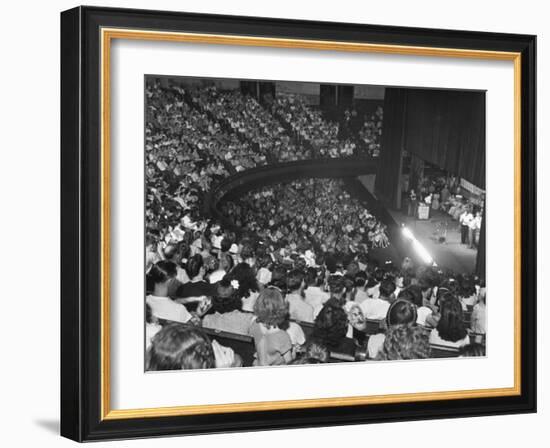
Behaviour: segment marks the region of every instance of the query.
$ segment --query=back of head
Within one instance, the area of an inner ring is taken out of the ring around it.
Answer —
[[[437,330],[441,338],[448,341],[456,342],[462,339],[468,334],[464,323],[464,319],[462,305],[458,299],[450,293],[445,293],[440,300],[440,314],[441,316],[437,326]]]
[[[287,276],[287,289],[290,293],[291,292],[299,290],[303,283],[304,277],[303,273],[299,270],[295,269],[295,270],[290,271]]]
[[[364,287],[367,281],[367,275],[365,272],[361,271],[360,271],[355,275],[354,280],[354,286],[359,287]]]
[[[188,261],[186,265],[186,272],[190,279],[194,278],[199,275],[204,264],[202,256],[199,254],[194,254]]]
[[[175,263],[166,260],[162,260],[151,267],[148,275],[153,283],[157,284],[165,282],[172,278],[176,277],[177,273],[177,268]]]
[[[226,275],[217,285],[216,290],[216,295],[212,299],[212,303],[211,312],[217,312],[221,314],[231,312],[235,310],[242,310],[242,299],[236,293],[229,280]]]
[[[306,278],[305,276],[306,284],[309,286],[318,286],[317,281],[318,273],[317,269],[313,267],[309,267],[306,272]]]
[[[337,301],[333,299],[329,299],[325,304],[317,316],[314,323],[314,329],[312,334],[313,340],[321,343],[331,350],[338,347],[346,335],[348,328],[348,321],[347,314]]]
[[[380,268],[376,268],[374,271],[373,276],[374,280],[378,283],[382,282],[383,278],[384,280],[385,274],[386,274],[384,270]]]
[[[417,307],[423,306],[423,299],[421,290],[418,285],[410,285],[399,293],[398,298],[410,301],[412,303]]]
[[[388,279],[386,279],[381,282],[379,289],[381,298],[382,297],[387,298],[393,297],[392,296],[396,288],[395,284],[392,280]]]
[[[251,292],[255,292],[259,290],[257,280],[253,270],[247,262],[241,262],[236,265],[227,276],[230,281],[235,280],[238,282],[237,295],[241,298],[245,298],[249,296]]]
[[[206,369],[215,367],[215,360],[211,342],[203,332],[196,328],[190,328],[180,324],[175,323],[166,326],[153,337],[148,355],[147,370],[154,371],[192,369]]]
[[[262,323],[267,327],[277,327],[285,329],[288,324],[289,314],[289,310],[288,305],[280,291],[277,288],[269,287],[263,290],[259,295],[254,305],[254,313],[257,319],[257,322]]]
[[[163,253],[166,258],[167,259],[173,261],[177,263],[178,262],[177,258],[179,250],[178,251],[178,246],[175,244],[169,244],[163,249]]]
[[[230,238],[226,237],[224,237],[221,242],[220,245],[220,250],[223,252],[228,252],[230,249],[233,243],[233,242]]]
[[[430,353],[429,334],[421,327],[409,325],[397,325],[389,328],[386,332],[383,348],[379,351],[378,359],[383,360],[396,360],[419,359],[430,358]]]
[[[276,287],[280,289],[283,293],[286,292],[286,284],[287,268],[281,264],[277,264],[273,269],[272,274],[271,285]]]
[[[388,326],[399,325],[408,325],[415,324],[417,319],[417,315],[416,306],[408,300],[400,299],[391,304],[389,308],[387,313],[386,320]]]
[[[340,295],[344,292],[345,288],[345,284],[344,277],[341,275],[331,275],[328,279],[328,284],[330,293],[333,295]]]

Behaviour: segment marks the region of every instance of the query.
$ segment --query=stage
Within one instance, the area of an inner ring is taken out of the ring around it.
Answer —
[[[424,247],[438,266],[460,273],[475,273],[477,249],[471,249],[467,245],[461,244],[460,225],[458,221],[453,220],[451,216],[439,210],[430,210],[430,216],[428,220],[421,220],[410,217],[401,211],[388,209],[388,211],[398,225],[404,224],[408,227],[415,237]],[[445,237],[445,242],[439,242],[439,237]]]

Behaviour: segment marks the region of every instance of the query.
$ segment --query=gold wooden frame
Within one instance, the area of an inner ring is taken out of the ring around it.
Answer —
[[[310,408],[439,400],[513,396],[521,395],[521,236],[521,53],[478,50],[361,43],[223,35],[148,31],[132,29],[101,28],[101,250],[101,407],[101,420],[194,415],[237,412]],[[112,39],[161,41],[266,47],[377,53],[513,61],[514,65],[514,237],[514,387],[504,388],[365,396],[237,403],[210,405],[202,405],[116,410],[110,408],[110,198],[110,51]]]

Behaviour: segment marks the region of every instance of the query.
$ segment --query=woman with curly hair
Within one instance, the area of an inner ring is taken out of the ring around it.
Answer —
[[[440,318],[436,328],[433,329],[429,338],[431,344],[441,345],[456,348],[460,348],[470,343],[470,341],[464,321],[462,306],[461,302],[454,296],[449,293],[445,293],[440,299]]]
[[[200,369],[207,369],[216,367],[214,352],[212,345],[208,337],[203,332],[196,328],[192,328],[179,324],[169,324],[157,333],[153,338],[151,342],[151,346],[147,354],[146,370],[153,371]]]
[[[329,350],[336,351],[347,351],[350,349],[349,344],[354,341],[345,337],[348,331],[348,317],[346,312],[342,307],[336,298],[333,297],[326,302],[316,318],[314,324],[314,328],[311,336],[311,340],[325,345]]]
[[[417,317],[417,308],[412,302],[406,299],[401,298],[390,305],[387,313],[385,322],[388,329],[397,326],[403,326],[405,325],[412,326],[416,325]],[[378,333],[371,336],[370,337],[367,344],[368,358],[375,359],[382,349],[384,345],[387,334],[387,333]]]
[[[376,359],[381,360],[397,360],[424,359],[430,357],[430,350],[429,335],[423,327],[408,325],[398,325],[390,327],[387,331],[383,346]]]
[[[256,364],[262,366],[287,364],[294,359],[293,346],[290,335],[286,331],[289,327],[289,312],[287,303],[278,289],[272,288],[266,288],[259,295],[254,305],[254,313],[256,317],[255,321],[251,326],[249,334],[253,336],[256,348]]]

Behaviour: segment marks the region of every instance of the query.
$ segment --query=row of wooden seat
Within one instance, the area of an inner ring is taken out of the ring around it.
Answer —
[[[252,366],[255,359],[255,353],[256,351],[253,337],[248,335],[243,335],[215,329],[203,328],[202,329],[212,340],[216,340],[222,345],[231,348],[242,357],[243,366]],[[349,362],[361,360],[365,360],[367,357],[363,349],[357,348],[350,340],[348,344],[342,344],[347,349],[339,351],[331,351],[329,355],[329,362]],[[455,357],[459,355],[459,350],[445,346],[431,345],[431,358],[444,358]],[[385,321],[368,320],[366,334],[370,335],[378,333],[385,328]],[[314,327],[313,323],[300,321],[293,321],[301,327],[307,341],[311,338]],[[479,334],[470,334],[471,341],[485,345],[485,335]]]
[[[243,366],[252,366],[255,359],[255,348],[254,339],[250,336],[241,335],[218,330],[203,328],[203,330],[211,339],[216,340],[222,345],[231,348],[242,357],[243,362]],[[329,362],[351,362],[367,359],[366,354],[359,350],[351,351],[346,352],[340,351],[331,351],[329,357]],[[441,359],[442,358],[450,358],[459,356],[460,349],[436,344],[431,344],[431,358]],[[304,326],[308,331],[308,325]],[[350,347],[354,345],[350,344]]]

